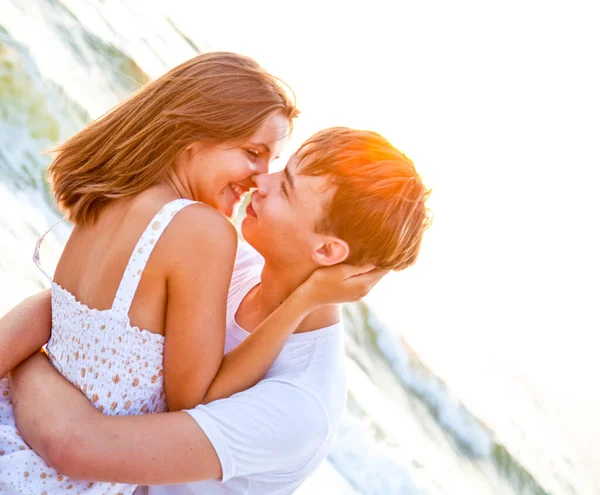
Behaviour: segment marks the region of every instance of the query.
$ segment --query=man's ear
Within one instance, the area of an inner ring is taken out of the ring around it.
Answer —
[[[312,256],[314,262],[321,266],[329,266],[341,263],[348,258],[350,251],[348,244],[344,240],[334,237],[328,237],[323,237],[323,239],[319,246],[313,251]]]

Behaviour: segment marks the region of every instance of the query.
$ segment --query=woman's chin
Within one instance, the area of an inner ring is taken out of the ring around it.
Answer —
[[[221,206],[220,211],[226,216],[231,219],[234,219],[237,215],[243,202],[244,197],[242,196],[241,198],[234,194],[230,194],[225,196],[225,200]]]
[[[239,209],[240,203],[232,201],[221,201],[216,205],[219,212],[220,212],[228,218],[233,219],[237,213]]]

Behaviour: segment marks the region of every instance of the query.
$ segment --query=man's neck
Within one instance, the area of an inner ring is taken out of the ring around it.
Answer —
[[[246,331],[251,332],[268,316],[301,284],[310,276],[313,270],[298,268],[294,269],[289,266],[284,268],[266,263],[262,271],[260,283],[251,290],[242,301],[236,313],[236,320]],[[300,333],[320,329],[340,321],[340,310],[338,305],[321,306],[314,310],[303,320],[294,333]]]

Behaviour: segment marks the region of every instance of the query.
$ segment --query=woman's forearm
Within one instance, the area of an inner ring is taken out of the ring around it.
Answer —
[[[300,290],[296,290],[241,343],[234,349],[225,355],[218,372],[202,402],[205,404],[221,398],[225,398],[249,388],[259,382],[280,353],[287,340],[314,306],[307,294]]]
[[[355,301],[366,295],[371,288],[386,272],[368,267],[357,267],[341,264],[318,269],[301,285],[237,347],[224,356],[218,372],[201,402],[205,404],[221,398],[225,398],[249,388],[259,382],[280,353],[286,341],[308,314],[317,307]]]
[[[26,299],[0,319],[0,378],[5,376],[15,366],[46,344],[50,336],[51,326],[51,299],[50,290],[45,290]]]

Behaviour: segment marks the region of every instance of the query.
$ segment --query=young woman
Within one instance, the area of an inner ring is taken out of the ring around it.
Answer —
[[[87,396],[97,409],[107,414],[120,415],[179,410],[232,394],[256,384],[304,313],[309,300],[314,306],[315,297],[289,297],[254,333],[244,346],[265,351],[234,362],[223,357],[227,292],[236,252],[237,234],[229,220],[246,192],[253,187],[252,175],[266,171],[286,141],[298,111],[277,80],[249,58],[229,53],[208,53],[189,60],[148,85],[61,145],[48,173],[58,205],[75,226],[59,262],[52,285],[52,335],[46,347],[52,364]],[[14,423],[7,380],[0,382],[0,493],[73,493],[74,484],[47,466],[21,439]],[[0,345],[0,377],[46,341],[48,336],[34,335],[16,348]],[[75,486],[77,493],[132,494],[134,486],[98,483]],[[319,290],[324,305],[341,295]]]

